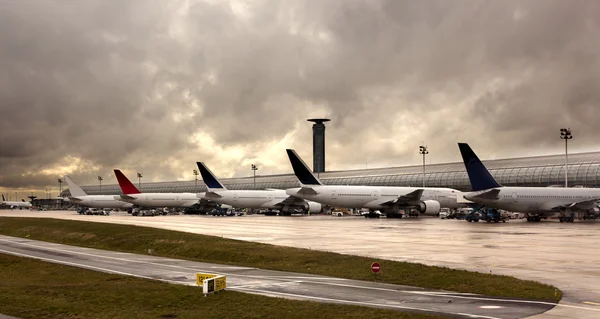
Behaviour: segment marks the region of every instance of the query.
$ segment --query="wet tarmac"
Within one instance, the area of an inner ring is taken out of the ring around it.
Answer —
[[[489,297],[479,295],[454,293],[403,286],[368,282],[287,272],[273,271],[252,268],[204,263],[150,256],[70,246],[0,235],[0,253],[6,253],[99,271],[127,275],[185,285],[195,285],[195,273],[217,273],[227,276],[228,289],[256,294],[297,299],[375,307],[389,309],[447,315],[458,318],[520,318],[544,312],[554,307],[554,303],[538,302],[530,300],[514,300]]]
[[[597,247],[600,242],[600,221],[580,221],[573,223],[561,223],[549,220],[537,223],[528,223],[524,220],[512,220],[506,223],[469,223],[462,221],[430,218],[394,219],[367,219],[359,217],[305,216],[280,217],[259,215],[234,217],[192,216],[179,215],[152,217],[133,217],[121,212],[108,216],[83,216],[70,212],[49,212],[5,211],[0,216],[17,216],[46,217],[128,224],[162,228],[281,245],[330,251],[378,258],[421,263],[483,272],[509,275],[524,279],[531,279],[558,286],[565,294],[559,306],[548,312],[534,318],[600,318],[600,257]]]

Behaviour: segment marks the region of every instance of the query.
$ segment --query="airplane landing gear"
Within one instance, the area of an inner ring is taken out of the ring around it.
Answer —
[[[541,220],[541,216],[533,215],[535,216],[529,216],[528,214],[527,219],[527,221],[530,222],[540,222]]]
[[[570,223],[574,222],[574,216],[561,216],[560,215],[559,220],[561,223],[566,222],[572,222]]]

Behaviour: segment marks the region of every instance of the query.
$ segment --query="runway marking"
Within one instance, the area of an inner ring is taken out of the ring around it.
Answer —
[[[447,312],[422,308],[411,307],[388,304],[374,303],[370,302],[352,301],[340,299],[327,298],[321,297],[302,295],[288,293],[267,291],[258,289],[240,288],[239,290],[253,291],[259,293],[268,294],[272,294],[296,298],[300,297],[308,299],[312,299],[320,301],[324,301],[341,303],[359,305],[375,307],[377,306],[381,307],[394,308],[400,309],[421,311],[425,312],[442,313],[465,316],[473,318],[500,319],[502,318],[482,316],[472,314],[460,313]]]
[[[460,315],[467,316],[472,318],[476,318],[491,319],[499,319],[497,318],[488,316],[478,315],[473,315],[462,313],[457,313]]]
[[[302,283],[304,281],[287,281],[289,282],[271,283],[272,284],[266,283],[257,283],[245,285],[228,287],[231,289],[239,289],[246,288],[270,286],[284,286],[290,284]]]
[[[600,312],[600,309],[548,302],[523,300],[505,299],[501,299],[461,295],[461,293],[455,293],[424,291],[411,291],[386,288],[363,286],[327,282],[307,281],[303,282],[309,283],[365,289],[407,293],[412,294],[421,294],[436,297],[446,297],[450,294],[455,298],[463,299],[518,303],[533,304],[556,306]],[[139,261],[129,259],[107,256],[98,255],[87,253],[42,246],[41,247],[50,250],[54,250],[73,254],[77,254],[136,263],[148,264],[172,268],[187,269],[195,271],[201,271],[204,269],[198,268],[191,268],[165,264]],[[23,241],[14,241],[0,238],[1,241],[38,248],[41,246],[26,243],[24,241],[46,243],[46,242],[14,237]],[[282,276],[267,276],[245,275],[222,273],[228,276],[264,279],[272,279],[285,278]],[[74,246],[72,247],[83,249],[94,249],[92,248]],[[182,260],[173,259],[165,257],[166,260],[177,261]],[[147,277],[136,275],[131,275],[146,279]],[[319,277],[312,277],[308,279],[316,279]],[[162,280],[154,278],[148,277],[149,279]],[[61,245],[63,244],[50,243],[56,245]],[[184,261],[194,262],[195,261],[183,260]],[[348,279],[340,278],[343,281]],[[167,279],[162,281],[170,282]],[[174,282],[179,284],[182,282]],[[106,251],[111,253],[113,251]],[[250,268],[255,269],[260,270],[257,268]],[[137,255],[132,253],[132,255]]]
[[[600,303],[586,301],[582,303],[587,304],[593,305],[600,306]]]

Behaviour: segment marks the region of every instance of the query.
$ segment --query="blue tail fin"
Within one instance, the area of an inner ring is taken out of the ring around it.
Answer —
[[[298,155],[295,151],[291,149],[286,150],[295,174],[301,184],[306,185],[322,185],[321,181],[316,177],[314,175],[310,170],[306,164]]]
[[[467,143],[458,143],[465,167],[467,171],[473,191],[477,191],[500,187],[502,187],[492,176]]]
[[[197,165],[200,171],[203,180],[209,189],[223,190],[227,189],[219,182],[215,176],[208,168],[203,162],[197,162]]]

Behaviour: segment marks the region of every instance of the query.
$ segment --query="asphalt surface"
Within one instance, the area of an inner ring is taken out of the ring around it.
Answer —
[[[119,213],[108,216],[80,216],[71,211],[53,212],[0,211],[0,216],[46,217],[147,226],[287,246],[315,249],[385,259],[414,262],[489,273],[510,275],[518,278],[535,280],[557,286],[563,291],[563,298],[557,307],[541,315],[536,315],[534,319],[573,318],[600,318],[600,254],[596,253],[600,238],[600,221],[578,221],[574,223],[561,223],[549,220],[537,223],[528,223],[524,220],[512,220],[506,223],[492,224],[430,218],[406,219],[367,219],[358,217],[304,216],[283,217],[258,215],[235,217],[189,216],[132,217],[124,213]]]
[[[250,293],[296,299],[366,306],[408,311],[442,314],[460,318],[521,318],[541,313],[553,308],[555,304],[525,300],[511,300],[478,295],[454,293],[403,286],[368,282],[287,272],[272,271],[253,268],[195,262],[175,259],[70,246],[0,235],[0,252],[99,271],[159,280],[175,284],[194,285],[196,272],[222,274],[227,276],[228,289]]]

